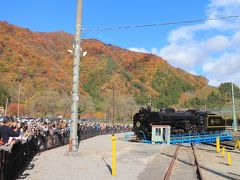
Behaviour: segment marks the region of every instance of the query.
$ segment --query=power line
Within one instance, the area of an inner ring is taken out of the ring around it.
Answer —
[[[83,32],[100,31],[110,31],[126,29],[137,28],[153,27],[160,26],[166,26],[180,24],[187,24],[199,22],[210,21],[222,20],[231,19],[236,19],[240,18],[239,14],[234,16],[226,16],[214,18],[206,18],[191,20],[177,21],[161,23],[148,24],[138,25],[129,25],[113,27],[101,28],[86,29],[82,29]]]

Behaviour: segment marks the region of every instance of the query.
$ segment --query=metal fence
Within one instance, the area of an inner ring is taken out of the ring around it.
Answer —
[[[61,132],[52,134],[45,134],[40,132],[35,134],[35,135],[30,137],[27,141],[23,142],[24,141],[19,141],[10,148],[4,150],[4,146],[0,146],[0,180],[9,180],[16,179],[26,168],[37,153],[68,144],[69,136],[70,138],[70,133],[67,131],[62,133]],[[79,141],[90,138],[95,136],[114,133],[119,133],[123,132],[132,131],[130,126],[125,127],[107,128],[103,130],[94,128],[81,131],[78,132]]]
[[[0,170],[1,179],[6,180],[11,179],[15,179],[19,173],[25,169],[28,164],[32,159],[36,153],[37,151],[37,149],[35,145],[35,140],[34,138],[30,138],[25,142],[18,142],[15,144],[13,146],[11,150],[12,151],[6,151],[2,150],[0,151],[1,157],[1,172]]]

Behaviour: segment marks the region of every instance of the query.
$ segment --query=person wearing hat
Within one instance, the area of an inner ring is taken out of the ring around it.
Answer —
[[[4,144],[8,143],[9,138],[12,137],[18,137],[20,134],[20,123],[18,122],[16,126],[16,128],[15,126],[13,130],[10,126],[9,127],[11,121],[9,117],[7,116],[6,115],[3,119],[3,124],[0,128],[0,135],[2,140]]]

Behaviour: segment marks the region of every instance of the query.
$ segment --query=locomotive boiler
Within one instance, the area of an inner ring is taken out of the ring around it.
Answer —
[[[138,139],[142,139],[144,134],[147,139],[151,139],[151,133],[152,125],[170,125],[172,134],[192,133],[209,132],[225,130],[226,126],[226,121],[222,117],[212,113],[206,111],[192,110],[177,112],[172,108],[161,109],[160,111],[156,112],[152,112],[150,107],[145,108],[140,108],[139,112],[134,115],[133,120],[133,130]]]

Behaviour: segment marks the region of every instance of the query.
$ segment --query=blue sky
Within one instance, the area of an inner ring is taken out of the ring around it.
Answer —
[[[204,8],[208,0],[199,0],[198,3],[193,2],[189,4],[189,0],[164,0],[166,1],[153,0],[148,1],[140,0],[83,0],[83,28],[94,28],[115,27],[123,25],[136,25],[166,22],[180,20],[184,20],[194,18],[204,17]],[[57,31],[62,30],[74,34],[75,32],[75,24],[76,0],[27,0],[23,1],[15,0],[3,0],[0,4],[0,20],[4,20],[17,25],[29,28],[34,31]],[[149,49],[156,46],[164,46],[167,42],[167,36],[169,31],[177,27],[178,26],[168,26],[164,27],[156,27],[150,28],[130,29],[110,31],[85,33],[83,35],[84,38],[96,38],[108,43],[118,45],[125,48],[134,47],[143,47]],[[192,11],[192,9],[196,9],[196,11]]]
[[[233,81],[240,86],[240,19],[233,19],[223,21],[200,22],[195,24],[163,26],[143,28],[134,28],[110,31],[87,32],[83,33],[83,38],[95,38],[107,43],[116,45],[136,51],[153,53],[164,58],[172,65],[183,69],[193,74],[206,76],[209,80],[209,84],[216,85],[225,81]],[[240,0],[159,0],[147,0],[83,0],[83,27],[88,29],[97,28],[114,27],[128,25],[137,25],[168,22],[203,18],[227,16],[232,15],[240,15]],[[63,31],[75,34],[76,0],[27,0],[23,1],[17,0],[1,0],[0,5],[0,20],[28,28],[34,31],[46,32],[59,31]]]

